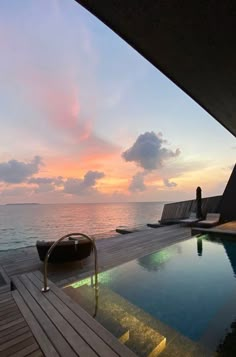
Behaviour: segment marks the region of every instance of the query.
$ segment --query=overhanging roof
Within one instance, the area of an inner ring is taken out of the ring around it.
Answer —
[[[236,2],[227,0],[198,0],[194,1],[188,0],[75,0],[100,19],[189,95],[236,137]]]

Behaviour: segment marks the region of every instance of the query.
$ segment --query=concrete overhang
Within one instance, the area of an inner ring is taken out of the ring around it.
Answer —
[[[227,0],[222,1],[208,0],[121,0],[76,0],[115,32],[199,104],[236,137],[236,2]]]

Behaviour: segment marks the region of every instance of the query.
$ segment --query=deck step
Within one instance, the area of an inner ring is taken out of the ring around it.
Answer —
[[[157,357],[165,348],[166,342],[166,338],[157,331],[152,328],[143,320],[131,312],[135,308],[130,309],[131,304],[126,300],[106,287],[101,287],[99,294],[99,304],[96,319],[118,338],[120,338],[120,333],[121,329],[125,329],[129,332],[128,337],[129,337],[125,342],[127,346],[140,356],[144,356]],[[86,285],[85,285],[77,289],[73,289],[72,287],[65,289],[68,294],[79,302],[90,313],[92,313],[94,309],[94,289]]]
[[[123,344],[124,344],[128,341],[130,337],[130,334],[129,330],[127,331],[121,336],[120,335],[119,341]]]

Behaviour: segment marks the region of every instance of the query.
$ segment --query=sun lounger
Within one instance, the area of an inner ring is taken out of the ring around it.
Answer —
[[[219,222],[220,218],[220,214],[218,213],[208,213],[205,220],[202,220],[198,222],[198,226],[203,227],[208,227],[208,228],[216,226]]]
[[[191,213],[190,214],[189,218],[185,219],[179,220],[179,223],[188,224],[192,224],[198,222],[199,220],[196,215],[197,214],[193,212]]]
[[[162,225],[159,223],[147,223],[147,226],[151,228],[159,228],[163,226],[164,225]]]

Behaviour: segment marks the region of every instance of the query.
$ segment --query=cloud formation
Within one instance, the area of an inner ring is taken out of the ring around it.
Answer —
[[[128,149],[122,153],[122,157],[129,162],[135,162],[139,166],[146,170],[154,170],[162,167],[165,160],[179,156],[181,150],[177,149],[174,151],[170,150],[163,146],[167,142],[162,138],[162,134],[160,132],[157,136],[154,132],[147,132],[140,135],[132,146]]]
[[[137,174],[133,176],[131,182],[129,186],[129,191],[134,192],[142,192],[146,190],[146,186],[144,182],[145,173],[139,172]]]
[[[41,183],[43,184],[39,184],[35,189],[34,192],[37,193],[42,193],[55,191],[55,186],[51,183]]]
[[[172,183],[169,179],[165,178],[167,179],[163,179],[163,182],[165,186],[171,188],[172,187],[176,187],[177,185],[177,183],[176,183],[172,181]]]
[[[11,183],[13,184],[18,183],[22,183],[24,182],[34,174],[38,173],[41,165],[43,165],[42,160],[40,156],[35,156],[31,161],[27,163],[15,160],[11,160],[7,162],[0,163],[0,181],[7,183]]]
[[[103,172],[93,171],[88,171],[85,175],[83,179],[71,178],[67,179],[64,184],[64,192],[70,194],[78,195],[82,195],[95,192],[96,190],[95,186],[98,180],[104,177],[105,176]]]
[[[28,183],[31,184],[43,185],[44,184],[53,184],[57,186],[59,186],[63,185],[64,181],[62,176],[57,176],[59,177],[33,177],[28,180]]]

